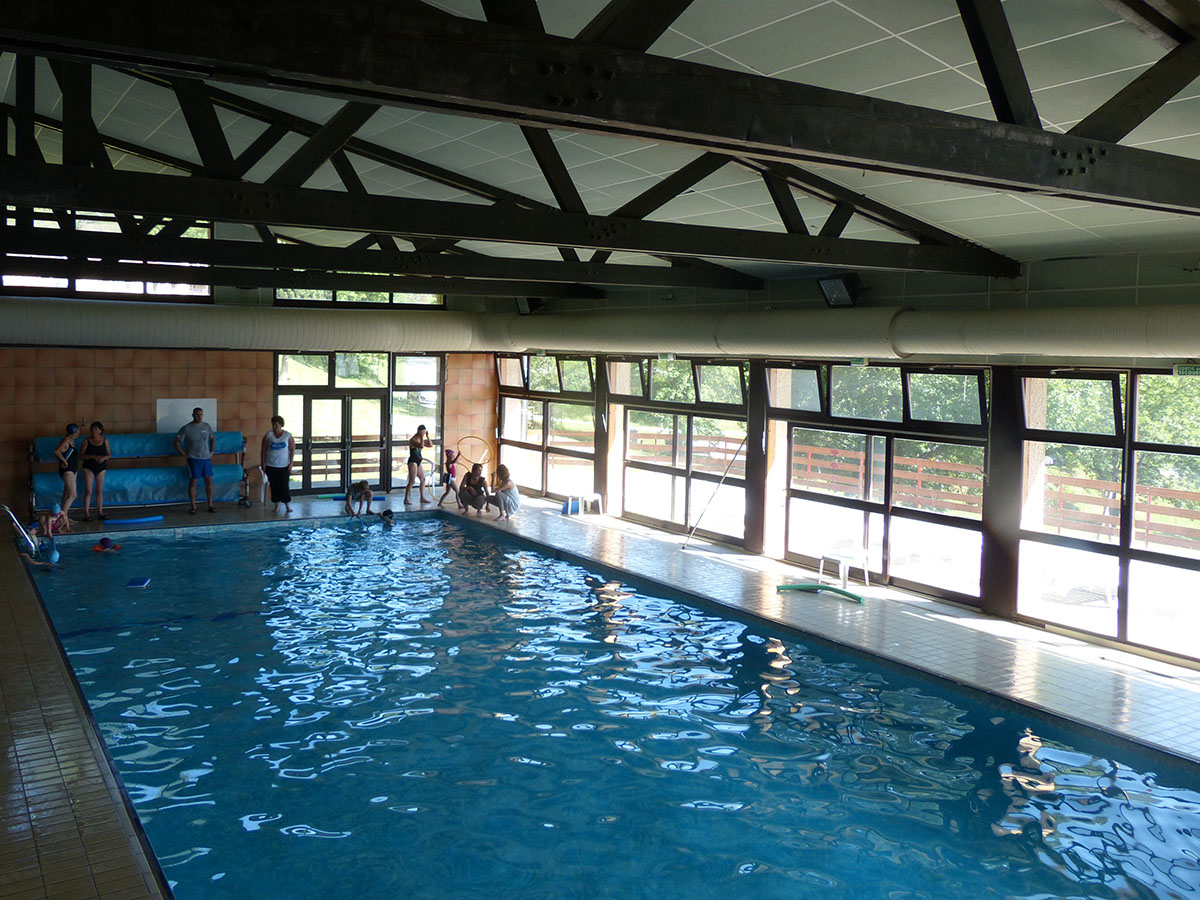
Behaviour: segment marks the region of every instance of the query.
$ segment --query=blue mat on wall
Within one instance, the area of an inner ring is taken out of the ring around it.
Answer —
[[[168,457],[178,455],[174,447],[175,433],[141,433],[137,434],[113,434],[108,436],[110,449],[114,458]],[[240,453],[244,445],[244,437],[241,431],[220,431],[215,433],[215,454]],[[62,437],[37,437],[33,443],[35,462],[55,462],[54,452]],[[77,449],[81,449],[84,436],[80,435],[76,442]]]
[[[111,469],[107,471],[104,487],[104,507],[183,502],[188,499],[188,471],[181,458],[181,465],[141,468]],[[243,470],[241,465],[216,465],[214,469],[213,488],[215,501],[235,501],[239,499]],[[44,509],[61,500],[63,484],[58,472],[34,473],[33,482],[36,509]],[[197,484],[198,502],[204,503],[204,486],[202,481]],[[77,478],[78,493],[82,496],[85,481],[81,473]],[[75,506],[81,506],[81,500],[77,500]]]

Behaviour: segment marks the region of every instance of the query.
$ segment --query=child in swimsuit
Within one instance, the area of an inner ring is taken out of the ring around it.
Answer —
[[[444,492],[438,503],[438,507],[441,508],[445,502],[446,498],[450,492],[454,492],[456,497],[456,502],[458,502],[458,489],[456,481],[456,462],[459,455],[456,450],[448,449],[444,451],[445,458],[444,467]]]

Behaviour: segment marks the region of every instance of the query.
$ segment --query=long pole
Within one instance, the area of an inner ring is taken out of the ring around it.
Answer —
[[[695,523],[690,530],[681,549],[685,549],[692,538],[696,529],[726,478],[732,466],[737,459],[738,455],[745,445],[749,435],[747,434],[742,440],[734,454],[727,465],[717,485],[712,494],[706,503]]]

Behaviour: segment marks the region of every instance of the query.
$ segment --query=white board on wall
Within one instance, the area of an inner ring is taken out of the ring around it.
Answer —
[[[156,400],[156,432],[176,434],[181,427],[192,421],[192,412],[197,406],[204,410],[203,420],[216,431],[218,427],[217,422],[217,400],[213,398],[170,398]]]

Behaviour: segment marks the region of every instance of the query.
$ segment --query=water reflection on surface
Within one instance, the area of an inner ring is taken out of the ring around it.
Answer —
[[[81,561],[82,583],[46,599],[131,796],[180,899],[218,897],[652,897],[656,900],[753,897],[1200,897],[1196,832],[1200,819],[1195,773],[1139,771],[1112,745],[1087,749],[1066,732],[834,653],[665,600],[443,521],[429,520],[392,529],[304,529],[246,539],[155,541]],[[153,571],[152,588],[96,609],[95,589]]]

